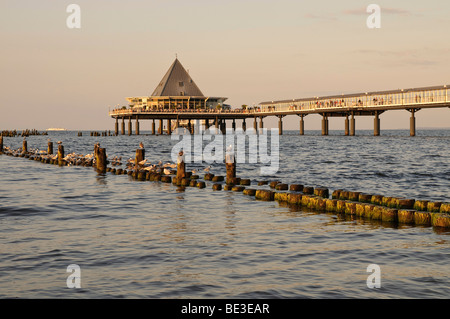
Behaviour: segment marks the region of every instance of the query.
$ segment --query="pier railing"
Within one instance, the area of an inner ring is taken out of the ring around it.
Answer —
[[[415,89],[407,89],[390,91],[331,96],[264,102],[255,107],[232,109],[182,109],[178,108],[172,109],[143,109],[139,108],[119,109],[115,109],[109,112],[109,116],[129,116],[143,114],[231,114],[262,114],[268,116],[272,114],[283,113],[298,113],[302,111],[314,111],[348,109],[354,108],[370,110],[374,108],[379,109],[418,108],[426,106],[429,107],[438,106],[446,103],[450,103],[450,98],[447,85],[423,88]]]
[[[341,108],[386,108],[409,107],[420,106],[426,104],[430,105],[435,104],[450,103],[447,85],[440,87],[435,87],[379,92],[346,95],[322,97],[316,97],[305,99],[297,99],[278,101],[266,102],[260,103],[259,109],[258,113],[270,113],[309,110],[323,110]]]

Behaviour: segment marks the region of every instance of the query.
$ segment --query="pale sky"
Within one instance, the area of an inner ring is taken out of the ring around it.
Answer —
[[[205,95],[229,97],[226,103],[236,107],[274,100],[450,84],[450,2],[441,0],[415,1],[398,0],[380,1],[343,0],[337,1],[263,0],[166,0],[162,1],[120,0],[28,0],[0,0],[0,88],[0,130],[11,129],[62,127],[72,130],[113,130],[114,122],[108,115],[108,108],[127,104],[125,97],[150,95],[178,54],[178,58]],[[450,108],[419,111],[416,115],[418,127],[450,127]],[[409,128],[409,113],[405,111],[390,111],[381,115],[381,129]],[[66,7],[73,2],[81,7],[81,29],[68,29]],[[381,7],[381,29],[369,29],[365,23],[369,15],[365,9],[373,2]],[[316,115],[305,118],[305,129],[321,129],[321,116]],[[373,129],[373,117],[357,117],[357,129]],[[298,116],[284,118],[285,130],[298,128]],[[332,118],[329,129],[344,129],[343,120]],[[265,119],[265,127],[277,127],[277,118]],[[141,130],[150,130],[150,121],[141,123]]]

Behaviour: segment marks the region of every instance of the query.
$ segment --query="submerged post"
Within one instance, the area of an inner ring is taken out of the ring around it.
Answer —
[[[3,154],[3,137],[4,136],[0,135],[0,154]]]
[[[106,149],[104,148],[100,148],[99,146],[98,150],[97,161],[97,172],[100,173],[105,173],[106,171],[107,166],[106,155]]]

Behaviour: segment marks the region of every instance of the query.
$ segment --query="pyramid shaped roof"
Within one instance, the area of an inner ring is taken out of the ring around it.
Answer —
[[[187,72],[177,58],[175,60],[161,81],[152,94],[152,96],[192,96],[203,97],[203,94]]]

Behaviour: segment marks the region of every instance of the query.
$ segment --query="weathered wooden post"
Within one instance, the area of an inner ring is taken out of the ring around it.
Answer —
[[[225,158],[226,164],[226,183],[228,184],[232,183],[233,179],[236,178],[236,163],[234,154],[234,150],[232,145],[228,145],[226,154]]]
[[[64,155],[64,146],[62,144],[58,144],[58,152],[57,156],[58,160],[58,165],[62,166],[63,164],[64,166],[64,160],[63,160],[65,156]]]
[[[48,148],[47,153],[48,155],[52,155],[53,153],[53,142],[49,141],[48,144]]]
[[[4,136],[0,135],[0,154],[3,154],[3,137]]]
[[[104,148],[100,148],[99,146],[98,150],[97,159],[97,172],[100,173],[106,173],[107,166],[106,155],[106,149]]]
[[[95,161],[98,162],[98,151],[100,147],[100,144],[98,143],[97,142],[94,146],[94,151],[93,153]]]
[[[136,168],[138,169],[140,168],[140,164],[139,163],[143,161],[145,158],[145,149],[142,147],[136,150],[135,162],[136,160]]]
[[[176,177],[177,179],[177,183],[181,183],[182,179],[184,179],[186,176],[185,165],[185,161],[184,152],[182,151],[180,151],[178,155],[177,162],[177,173]]]
[[[22,152],[25,153],[27,153],[27,140],[25,139],[24,138],[23,143]]]

